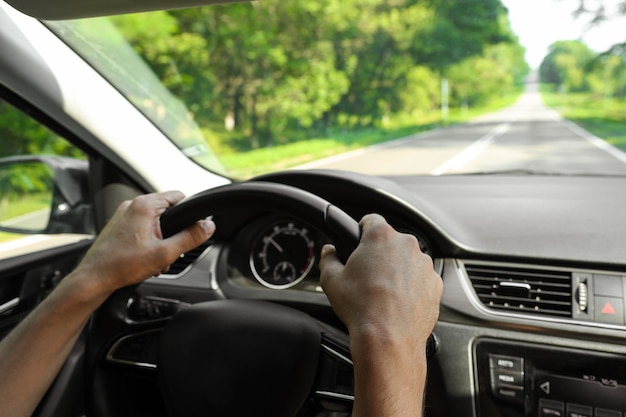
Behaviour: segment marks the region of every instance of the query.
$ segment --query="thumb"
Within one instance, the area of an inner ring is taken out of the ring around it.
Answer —
[[[215,231],[216,227],[214,222],[211,220],[205,219],[199,221],[166,239],[166,240],[170,241],[173,246],[178,248],[179,253],[184,253],[197,247],[211,237]]]
[[[321,253],[320,264],[321,277],[320,275],[320,284],[324,287],[326,282],[332,277],[337,276],[343,270],[344,266],[340,261],[337,256],[336,250],[334,246],[330,244],[327,244],[322,247]]]

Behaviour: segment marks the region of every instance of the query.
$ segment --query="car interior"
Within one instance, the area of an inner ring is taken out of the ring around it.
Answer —
[[[0,109],[7,107],[70,144],[76,157],[17,155],[0,159],[0,190],[5,190],[12,168],[45,182],[49,191],[44,221],[32,224],[0,223],[0,231],[24,233],[20,244],[5,244],[0,260],[0,335],[2,339],[74,268],[121,201],[149,192],[181,188],[189,197],[161,217],[163,233],[166,237],[209,215],[217,225],[217,233],[200,247],[182,255],[169,270],[136,286],[120,289],[94,314],[55,381],[36,410],[35,417],[200,416],[212,413],[233,416],[347,416],[354,401],[354,381],[347,329],[335,315],[319,283],[319,251],[325,243],[333,242],[344,262],[359,242],[358,220],[367,213],[381,213],[396,230],[415,235],[445,284],[439,318],[429,342],[425,415],[466,417],[616,417],[626,415],[626,215],[626,175],[564,175],[511,173],[459,175],[372,175],[335,168],[281,169],[238,180],[205,168],[183,151],[130,100],[56,35],[65,29],[58,21],[210,5],[212,0],[94,0],[86,3],[67,0],[3,0],[0,4]],[[479,126],[462,124],[443,129],[448,136]],[[540,121],[524,131],[532,136]],[[499,124],[485,121],[491,132]],[[290,248],[287,260],[280,247]],[[36,249],[22,251],[27,243]]]

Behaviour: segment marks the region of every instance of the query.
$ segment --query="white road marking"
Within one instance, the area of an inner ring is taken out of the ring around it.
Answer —
[[[500,124],[490,132],[473,143],[432,171],[431,170],[431,175],[439,176],[449,171],[457,171],[461,169],[493,143],[497,137],[507,132],[510,128],[513,122]]]
[[[626,153],[616,147],[594,135],[576,124],[558,115],[555,119],[560,122],[564,123],[569,129],[592,144],[593,145],[606,152],[620,161],[626,164]]]

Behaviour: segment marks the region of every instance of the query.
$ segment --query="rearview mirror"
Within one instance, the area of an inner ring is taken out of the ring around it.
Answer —
[[[25,234],[45,234],[66,233],[93,234],[94,230],[92,213],[88,198],[87,178],[88,172],[88,165],[86,161],[68,158],[41,156],[0,158],[0,231]]]

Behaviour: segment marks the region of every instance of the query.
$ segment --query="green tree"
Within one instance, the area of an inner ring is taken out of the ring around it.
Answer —
[[[574,40],[568,40],[566,41],[557,41],[550,46],[548,53],[540,65],[540,75],[542,82],[553,84],[558,90],[569,92],[575,92],[588,91],[589,87],[586,77],[587,73],[590,69],[595,56],[594,52],[589,49],[583,42]]]
[[[115,23],[174,94],[185,97],[194,118],[208,133],[229,131],[221,139],[231,148],[246,149],[298,139],[302,127],[325,128],[336,124],[372,125],[389,116],[429,109],[438,106],[439,78],[454,66],[471,58],[491,54],[490,45],[512,45],[509,52],[520,46],[511,31],[506,12],[499,0],[303,0],[295,2],[268,0],[263,2],[243,3],[161,12],[151,15],[120,16]],[[501,80],[507,88],[520,77],[514,68],[512,76]],[[480,96],[499,93],[484,88]]]
[[[2,137],[2,146],[0,149],[0,157],[19,155],[42,154],[50,154],[66,156],[80,157],[82,153],[63,138],[57,135],[49,129],[5,101],[0,100],[0,137]]]

